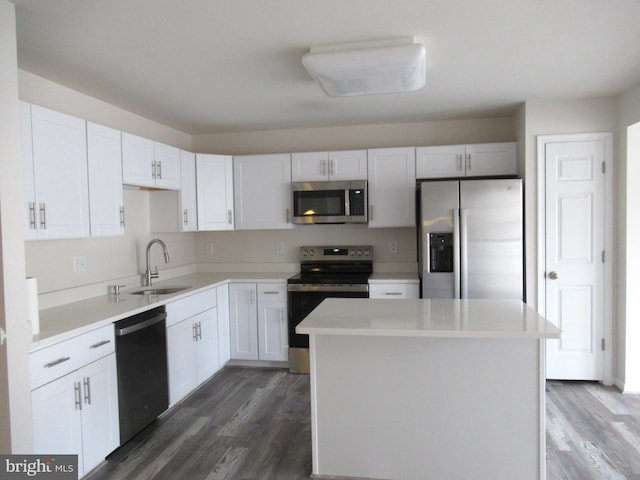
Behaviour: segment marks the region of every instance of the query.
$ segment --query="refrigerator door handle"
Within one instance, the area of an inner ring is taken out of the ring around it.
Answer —
[[[453,299],[457,299],[461,298],[461,260],[460,256],[461,248],[460,214],[460,209],[454,209],[453,212],[454,232],[453,239],[454,244],[453,249],[454,293]]]
[[[468,238],[467,223],[468,209],[460,209],[460,261],[461,265],[460,272],[460,298],[464,299],[468,298]]]

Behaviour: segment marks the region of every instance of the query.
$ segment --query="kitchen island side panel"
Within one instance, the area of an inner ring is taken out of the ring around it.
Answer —
[[[544,479],[544,453],[541,438],[544,433],[540,346],[539,339],[427,338],[312,335],[312,414],[314,474],[337,475],[399,480],[444,479]]]

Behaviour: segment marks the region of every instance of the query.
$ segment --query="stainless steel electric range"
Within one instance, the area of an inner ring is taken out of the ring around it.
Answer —
[[[369,298],[368,279],[373,270],[373,246],[305,246],[300,248],[300,273],[288,279],[288,318],[289,340],[289,368],[292,373],[309,373],[309,335],[296,334],[295,328],[303,319],[325,299],[330,297],[351,298]]]

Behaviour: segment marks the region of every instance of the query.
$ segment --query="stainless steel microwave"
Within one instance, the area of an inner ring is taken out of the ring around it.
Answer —
[[[343,223],[368,223],[367,180],[357,180],[355,181],[292,182],[293,212],[292,220],[294,224]]]

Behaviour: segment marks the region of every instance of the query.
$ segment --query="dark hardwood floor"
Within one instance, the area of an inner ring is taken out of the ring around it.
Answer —
[[[108,461],[89,475],[87,480],[153,480],[170,479],[207,480],[307,480],[311,474],[311,450],[309,376],[290,374],[286,370],[226,367],[186,400],[110,456]],[[547,478],[551,480],[640,479],[640,396],[621,394],[613,388],[592,383],[576,382],[549,382],[547,386]]]

